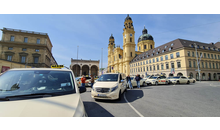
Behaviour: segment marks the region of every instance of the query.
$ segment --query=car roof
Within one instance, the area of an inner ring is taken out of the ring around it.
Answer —
[[[73,71],[69,69],[61,69],[47,68],[15,68],[13,69],[7,70],[10,71],[25,70],[44,70],[57,71],[71,71],[69,72]]]

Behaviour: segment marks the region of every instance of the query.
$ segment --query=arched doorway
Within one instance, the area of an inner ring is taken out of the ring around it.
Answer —
[[[178,73],[177,76],[183,76],[183,74],[182,73]]]
[[[75,77],[79,77],[80,75],[80,66],[77,64],[72,66],[72,70],[75,76]]]
[[[205,75],[205,73],[203,73],[202,76],[202,80],[206,80]]]
[[[98,76],[98,67],[96,65],[92,65],[94,66],[91,66],[91,74],[94,76]]]
[[[213,74],[213,79],[216,80],[216,73]]]
[[[208,80],[211,80],[211,75],[212,74],[208,73]]]
[[[89,66],[87,65],[83,65],[82,68],[82,75],[86,75],[84,76],[89,75]]]
[[[199,75],[200,74],[196,73],[196,80],[199,81]]]

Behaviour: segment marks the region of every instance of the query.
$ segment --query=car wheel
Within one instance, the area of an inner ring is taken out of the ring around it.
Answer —
[[[188,80],[187,84],[190,84],[190,81]]]
[[[195,83],[195,80],[192,82]]]
[[[168,85],[168,84],[167,80],[165,84]]]
[[[156,87],[158,84],[158,82],[155,82]]]
[[[177,84],[180,84],[179,80],[178,82],[177,80]]]

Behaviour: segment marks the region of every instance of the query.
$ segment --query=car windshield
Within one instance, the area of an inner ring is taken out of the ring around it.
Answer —
[[[150,77],[152,78],[148,78],[151,79],[157,79],[157,77]]]
[[[170,79],[174,77],[169,77],[166,79]]]
[[[175,76],[177,77],[172,77],[172,79],[179,79],[181,77]]]
[[[81,78],[82,77],[76,77],[75,79],[77,80]]]
[[[110,82],[115,81],[113,82],[118,81],[118,74],[104,74],[102,75],[101,75],[99,79],[96,80],[99,81],[105,81],[109,82],[110,80]]]
[[[145,77],[148,78],[151,76],[149,75],[147,76]]]
[[[12,70],[5,72],[5,74],[0,77],[0,97],[12,96],[21,95],[41,93],[54,93],[60,95],[68,93],[75,93],[75,88],[72,73],[67,71],[45,70]]]

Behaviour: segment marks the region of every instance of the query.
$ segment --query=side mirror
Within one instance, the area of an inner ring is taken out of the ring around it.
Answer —
[[[125,81],[123,80],[123,78],[120,82],[120,83]]]
[[[86,87],[79,87],[79,92],[82,93],[86,92]]]

